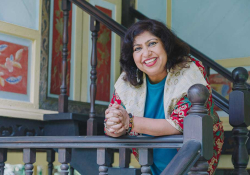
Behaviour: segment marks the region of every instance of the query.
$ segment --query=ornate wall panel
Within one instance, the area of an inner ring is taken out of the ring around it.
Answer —
[[[98,34],[97,47],[97,57],[98,61],[97,70],[97,91],[96,100],[104,101],[109,102],[110,100],[110,79],[111,59],[111,30],[101,23],[100,24],[100,30]],[[112,11],[110,10],[96,5],[96,7],[110,17],[112,17]]]

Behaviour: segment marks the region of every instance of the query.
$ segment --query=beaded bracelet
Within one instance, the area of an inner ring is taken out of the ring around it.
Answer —
[[[133,122],[134,117],[131,113],[127,114],[129,115],[129,127],[126,132],[128,134],[131,132],[134,127],[134,120]]]

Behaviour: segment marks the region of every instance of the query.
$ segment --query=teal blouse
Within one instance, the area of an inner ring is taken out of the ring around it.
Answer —
[[[148,118],[159,119],[165,119],[164,109],[163,105],[164,85],[165,85],[166,77],[160,82],[156,84],[151,84],[148,78],[148,76],[146,80],[147,82],[147,93],[145,105],[144,117]],[[177,149],[171,149],[155,148],[157,149],[153,149],[153,160],[154,162],[152,166],[151,165],[151,170],[153,175],[160,175],[160,174],[170,162],[177,152]]]

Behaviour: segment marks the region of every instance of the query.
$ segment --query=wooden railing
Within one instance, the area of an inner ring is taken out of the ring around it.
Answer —
[[[108,168],[110,165],[110,156],[107,149],[112,148],[138,148],[139,152],[139,162],[141,165],[141,175],[147,175],[151,172],[150,167],[153,163],[153,148],[180,148],[180,149],[170,164],[176,166],[167,166],[162,175],[170,174],[169,172],[176,174],[183,174],[190,171],[191,174],[199,172],[206,173],[208,168],[207,160],[211,158],[213,154],[213,122],[211,117],[207,113],[207,109],[205,108],[205,104],[209,96],[209,93],[206,87],[200,84],[192,86],[188,91],[188,97],[192,104],[192,107],[189,111],[189,115],[184,120],[184,135],[176,135],[161,137],[153,137],[143,136],[133,137],[125,136],[118,138],[113,138],[105,136],[41,136],[19,137],[5,137],[0,139],[0,165],[1,175],[4,171],[4,163],[7,158],[7,149],[23,149],[23,160],[25,164],[25,172],[30,175],[33,174],[33,164],[36,160],[36,149],[49,149],[49,162],[48,162],[50,174],[52,170],[54,153],[51,149],[56,148],[58,149],[58,158],[61,165],[61,174],[67,175],[69,172],[69,167],[68,165],[71,161],[71,149],[76,148],[80,149],[93,148],[97,148],[97,163],[99,166],[99,173],[103,175],[108,174]],[[203,169],[197,168],[193,170],[192,168],[194,164],[203,164]],[[179,169],[176,162],[183,162],[182,169]]]

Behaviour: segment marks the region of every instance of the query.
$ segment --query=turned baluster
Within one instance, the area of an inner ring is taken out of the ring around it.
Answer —
[[[53,163],[55,160],[55,152],[52,148],[51,150],[47,150],[47,155],[48,169],[48,175],[52,175],[53,173],[53,166],[54,168]]]
[[[208,174],[208,166],[207,160],[211,159],[213,155],[213,123],[212,118],[208,115],[207,114],[208,112],[205,106],[205,104],[209,96],[209,92],[207,88],[204,86],[200,84],[196,84],[192,86],[191,86],[188,91],[188,97],[192,105],[191,109],[188,111],[188,115],[184,120],[184,132],[183,130],[184,138],[184,143],[192,139],[199,141],[201,144],[201,150],[200,152],[201,156],[200,158],[191,169],[188,174],[190,175],[203,174]]]
[[[150,167],[153,163],[153,149],[145,148],[139,148],[139,163],[141,166],[141,171],[142,175],[151,175],[151,171]]]
[[[210,74],[210,67],[209,66],[204,64],[204,65],[206,72],[207,77],[209,78]]]
[[[68,175],[69,173],[69,167],[68,163],[70,163],[71,159],[71,149],[61,148],[58,151],[58,160],[61,164],[60,168],[61,170],[60,174],[63,175]]]
[[[74,175],[74,169],[71,165],[70,168],[70,175]]]
[[[234,170],[233,170],[232,174],[236,175],[237,174],[244,175],[248,175],[248,173],[246,169],[249,159],[246,143],[248,139],[248,130],[247,128],[250,124],[250,93],[245,85],[246,82],[248,78],[248,74],[247,70],[241,67],[234,69],[232,73],[232,75],[234,80],[233,91],[230,93],[229,98],[229,122],[232,127],[233,125],[233,132],[232,130],[234,141],[235,139],[235,145],[234,150],[232,156],[232,162],[234,166]]]
[[[32,175],[33,173],[33,163],[35,163],[36,159],[36,150],[34,149],[26,148],[24,149],[23,150],[23,161],[25,164],[25,174],[28,175]]]
[[[4,171],[5,163],[7,159],[7,149],[5,149],[1,148],[0,151],[0,175],[4,175]]]
[[[91,63],[91,70],[90,75],[91,73],[90,80],[91,78],[90,93],[90,107],[89,118],[87,122],[87,135],[96,135],[97,133],[97,125],[95,117],[96,113],[95,112],[95,103],[97,87],[96,88],[97,73],[96,69],[97,63],[97,46],[98,32],[100,28],[100,26],[99,22],[92,17],[91,16],[90,25],[90,29],[92,33],[92,44]]]
[[[108,175],[108,166],[110,166],[111,160],[111,152],[109,151],[105,148],[98,148],[97,151],[97,163],[99,166],[99,175]]]
[[[130,161],[131,157],[130,149],[124,148],[120,148],[119,151],[119,167],[122,168],[129,168]]]
[[[71,8],[71,4],[69,0],[62,0],[62,4],[61,7],[63,11],[63,21],[64,19],[63,28],[63,40],[62,59],[62,83],[60,89],[61,94],[60,92],[58,103],[58,111],[63,113],[64,112],[68,112],[68,105],[67,86],[67,78],[66,80],[67,74],[67,65],[68,47],[67,49],[68,41],[68,24],[69,12]]]

